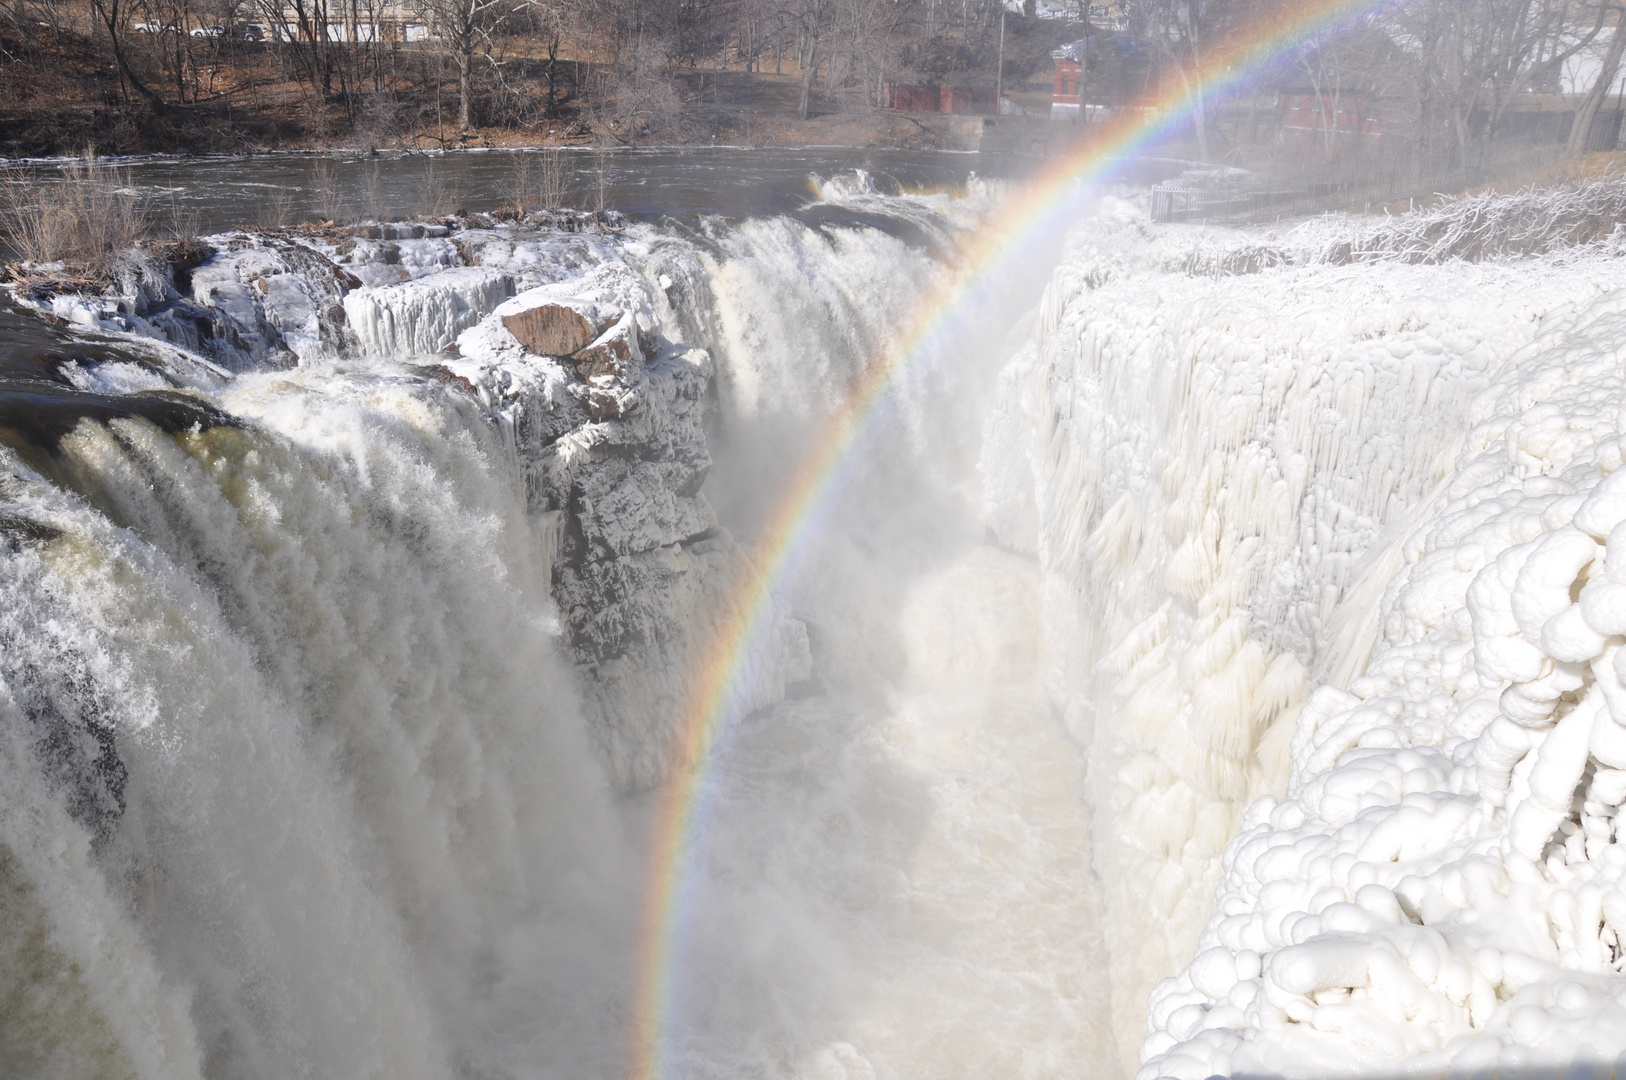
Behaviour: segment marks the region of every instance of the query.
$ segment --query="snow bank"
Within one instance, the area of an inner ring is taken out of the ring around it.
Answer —
[[[1251,802],[1286,785],[1292,724],[1314,683],[1344,686],[1363,668],[1380,631],[1378,599],[1405,559],[1401,540],[1439,506],[1463,436],[1483,414],[1473,403],[1538,334],[1563,336],[1552,313],[1626,283],[1624,269],[1601,260],[1568,263],[1302,266],[1231,277],[1192,277],[1173,256],[1192,245],[1192,230],[1154,228],[1118,203],[1076,238],[1043,303],[1037,340],[1005,372],[983,459],[988,515],[1003,542],[1040,558],[1051,692],[1078,738],[1091,743],[1097,870],[1105,891],[1114,1024],[1125,1056],[1141,1041],[1152,984],[1195,956],[1226,866],[1221,857]],[[1207,1076],[1227,1066],[1216,1031],[1248,1029],[1239,1012],[1183,1012],[1155,1003],[1148,1061],[1168,1061],[1171,1075]],[[1360,967],[1364,945],[1329,947],[1279,961],[1282,979],[1298,987]],[[1230,954],[1238,974],[1275,959],[1252,937]],[[1570,618],[1554,632],[1572,652],[1593,640]],[[1243,978],[1215,960],[1207,985],[1232,984]],[[1269,1071],[1282,1060],[1268,1053],[1249,1067]],[[1325,932],[1350,934],[1354,916]],[[1254,241],[1229,234],[1236,249]]]

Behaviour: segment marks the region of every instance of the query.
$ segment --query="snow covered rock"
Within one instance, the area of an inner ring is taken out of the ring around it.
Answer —
[[[347,292],[361,283],[312,248],[280,238],[236,234],[217,239],[217,254],[191,272],[192,301],[214,311],[244,344],[249,357],[258,362],[287,351],[303,362],[353,349],[355,342],[349,331],[342,301]]]
[[[661,338],[641,278],[624,263],[605,263],[580,280],[539,287],[508,300],[457,339],[460,355],[446,366],[469,381],[511,430],[520,459],[527,465],[532,512],[551,524],[555,555],[555,591],[569,644],[584,678],[591,729],[618,782],[629,788],[649,787],[666,777],[676,758],[678,730],[690,693],[688,684],[748,557],[719,523],[701,488],[711,465],[704,424],[713,365],[708,354]],[[750,699],[762,705],[783,697],[786,687],[807,677],[811,662],[805,626],[783,618],[754,668]]]

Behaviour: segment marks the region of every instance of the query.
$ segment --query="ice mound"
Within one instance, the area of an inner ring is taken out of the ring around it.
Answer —
[[[350,344],[345,332],[343,298],[348,289],[357,284],[318,252],[297,243],[265,237],[218,237],[217,253],[192,272],[190,282],[193,301],[218,313],[249,355],[257,360],[285,349],[303,362],[336,353]]]
[[[514,281],[501,271],[480,267],[456,267],[440,270],[402,283],[354,290],[344,296],[343,305],[347,319],[365,354],[401,357],[434,355],[450,345],[459,333],[478,323],[481,318],[514,294]]]
[[[1582,1073],[1626,1055],[1626,984],[1619,972],[1626,941],[1626,845],[1617,842],[1616,823],[1626,791],[1626,470],[1621,470],[1626,411],[1619,342],[1626,339],[1626,288],[1553,310],[1466,414],[1467,442],[1440,490],[1421,506],[1427,517],[1404,532],[1396,570],[1378,607],[1378,643],[1361,676],[1314,690],[1296,721],[1285,799],[1266,795],[1251,806],[1224,857],[1216,910],[1184,971],[1153,992],[1139,1078],[1199,1079],[1215,1074],[1290,1076]]]

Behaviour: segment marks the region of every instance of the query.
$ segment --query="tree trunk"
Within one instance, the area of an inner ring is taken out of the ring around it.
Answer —
[[[1210,161],[1210,154],[1207,125],[1205,95],[1200,72],[1196,75],[1196,90],[1193,114],[1199,159],[1205,162]]]
[[[111,46],[118,69],[123,78],[133,87],[155,112],[165,111],[166,104],[158,94],[148,87],[136,76],[127,59],[119,37],[120,7],[117,0],[109,4],[99,0],[92,0],[95,11],[108,30]]]
[[[1601,69],[1593,85],[1578,109],[1569,136],[1567,150],[1570,157],[1581,157],[1589,150],[1594,122],[1608,91],[1614,80],[1626,49],[1626,17],[1616,26],[1605,55]]]
[[[799,117],[805,120],[809,117],[811,88],[816,73],[818,62],[818,40],[816,35],[809,44],[807,51],[807,61],[803,64],[798,112]]]
[[[459,90],[458,123],[461,131],[468,131],[472,127],[471,106],[472,89],[471,85],[472,75],[472,51],[461,48],[457,55]]]

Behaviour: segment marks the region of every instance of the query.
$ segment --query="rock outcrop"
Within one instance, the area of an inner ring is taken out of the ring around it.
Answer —
[[[641,277],[623,263],[606,263],[578,282],[540,287],[509,300],[457,340],[460,357],[447,365],[477,386],[484,401],[512,427],[517,453],[529,470],[530,504],[554,543],[555,590],[567,642],[582,675],[592,733],[619,783],[632,789],[656,785],[672,768],[700,654],[709,645],[749,556],[719,524],[702,488],[712,462],[704,431],[714,365],[706,352],[673,343],[660,334]],[[762,705],[783,697],[787,686],[808,677],[812,662],[804,625],[781,618],[755,665],[750,699]]]

